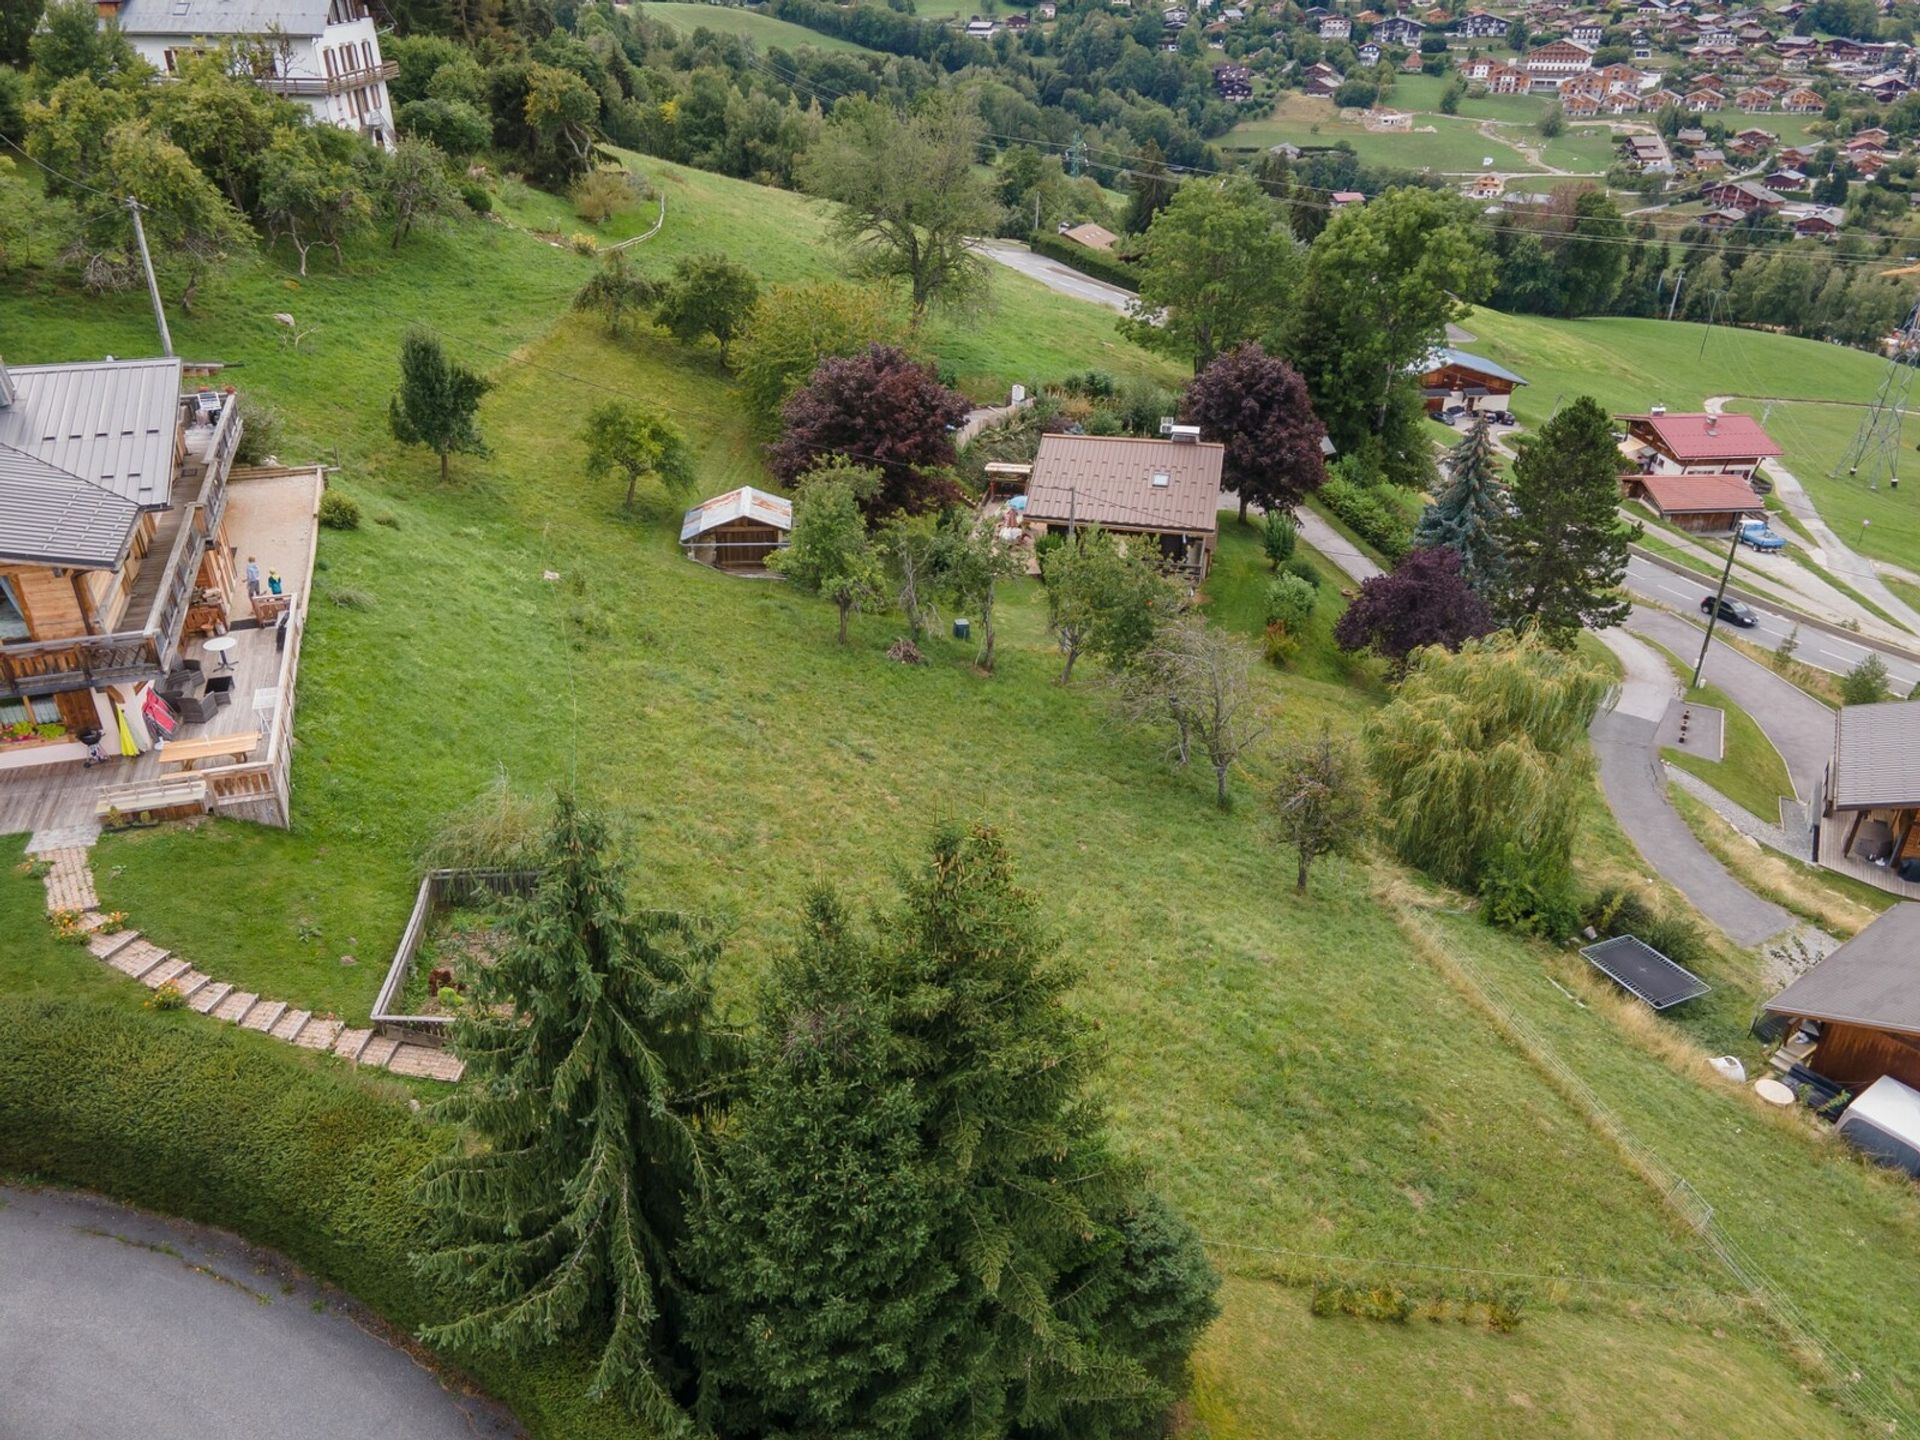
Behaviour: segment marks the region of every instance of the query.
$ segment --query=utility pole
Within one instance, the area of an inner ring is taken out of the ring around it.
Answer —
[[[1675,288],[1670,304],[1668,319],[1670,323],[1675,317],[1677,306],[1685,276],[1685,270],[1683,266],[1676,278]]]
[[[143,227],[139,202],[129,195],[125,202],[131,218],[164,355],[170,359],[175,355],[160,293]]]
[[[1690,688],[1699,688],[1705,661],[1717,621],[1740,540],[1743,513],[1735,513],[1734,526],[1726,561],[1713,604],[1709,611],[1709,622],[1698,659],[1696,663]]]

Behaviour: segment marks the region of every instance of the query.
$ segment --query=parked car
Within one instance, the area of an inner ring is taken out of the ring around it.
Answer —
[[[1435,418],[1442,423],[1451,427],[1456,425],[1470,413],[1464,406],[1449,406],[1436,413]]]
[[[1758,616],[1749,606],[1737,600],[1722,598],[1719,603],[1719,619],[1742,628],[1754,628],[1758,622]],[[1703,598],[1700,607],[1702,615],[1712,615],[1716,598],[1710,595]]]
[[[1784,549],[1786,543],[1783,537],[1772,531],[1764,520],[1752,520],[1741,523],[1739,537],[1740,543],[1763,552],[1776,552]]]
[[[1514,427],[1517,423],[1511,411],[1503,409],[1482,409],[1479,413],[1485,416],[1491,425]]]

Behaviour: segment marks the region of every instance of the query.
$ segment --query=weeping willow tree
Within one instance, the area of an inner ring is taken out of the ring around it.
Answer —
[[[467,1063],[465,1083],[440,1111],[463,1128],[457,1147],[422,1171],[418,1189],[436,1227],[436,1247],[414,1258],[419,1270],[468,1302],[459,1318],[424,1331],[422,1339],[458,1350],[495,1349],[515,1354],[571,1337],[598,1346],[594,1391],[614,1396],[664,1436],[687,1434],[692,1427],[672,1399],[668,1312],[673,1302],[673,1261],[717,1093],[731,1067],[732,1041],[711,1022],[710,968],[716,950],[698,925],[682,915],[631,910],[603,819],[562,795],[545,841],[537,890],[511,917],[509,944],[497,963],[477,976],[453,1029],[452,1045]]]
[[[1535,635],[1519,639],[1506,634],[1466,643],[1457,654],[1434,646],[1418,652],[1399,694],[1366,726],[1365,739],[1371,768],[1379,782],[1385,825],[1401,855],[1436,878],[1464,889],[1475,889],[1493,854],[1510,842],[1547,862],[1567,860],[1592,763],[1584,733],[1609,688],[1605,677],[1572,654],[1555,651]]]

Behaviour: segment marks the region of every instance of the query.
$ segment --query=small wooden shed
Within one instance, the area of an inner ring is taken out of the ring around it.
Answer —
[[[766,573],[768,556],[788,545],[792,524],[792,501],[748,486],[707,500],[685,512],[680,541],[689,558],[725,572]]]

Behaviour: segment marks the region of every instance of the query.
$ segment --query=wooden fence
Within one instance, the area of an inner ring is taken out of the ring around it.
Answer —
[[[529,894],[538,880],[537,871],[431,870],[423,878],[407,925],[372,1008],[371,1021],[380,1034],[443,1045],[452,1023],[452,1016],[401,1013],[396,1007],[400,1006],[429,924],[436,915],[453,906],[470,903],[481,893],[494,897]]]

